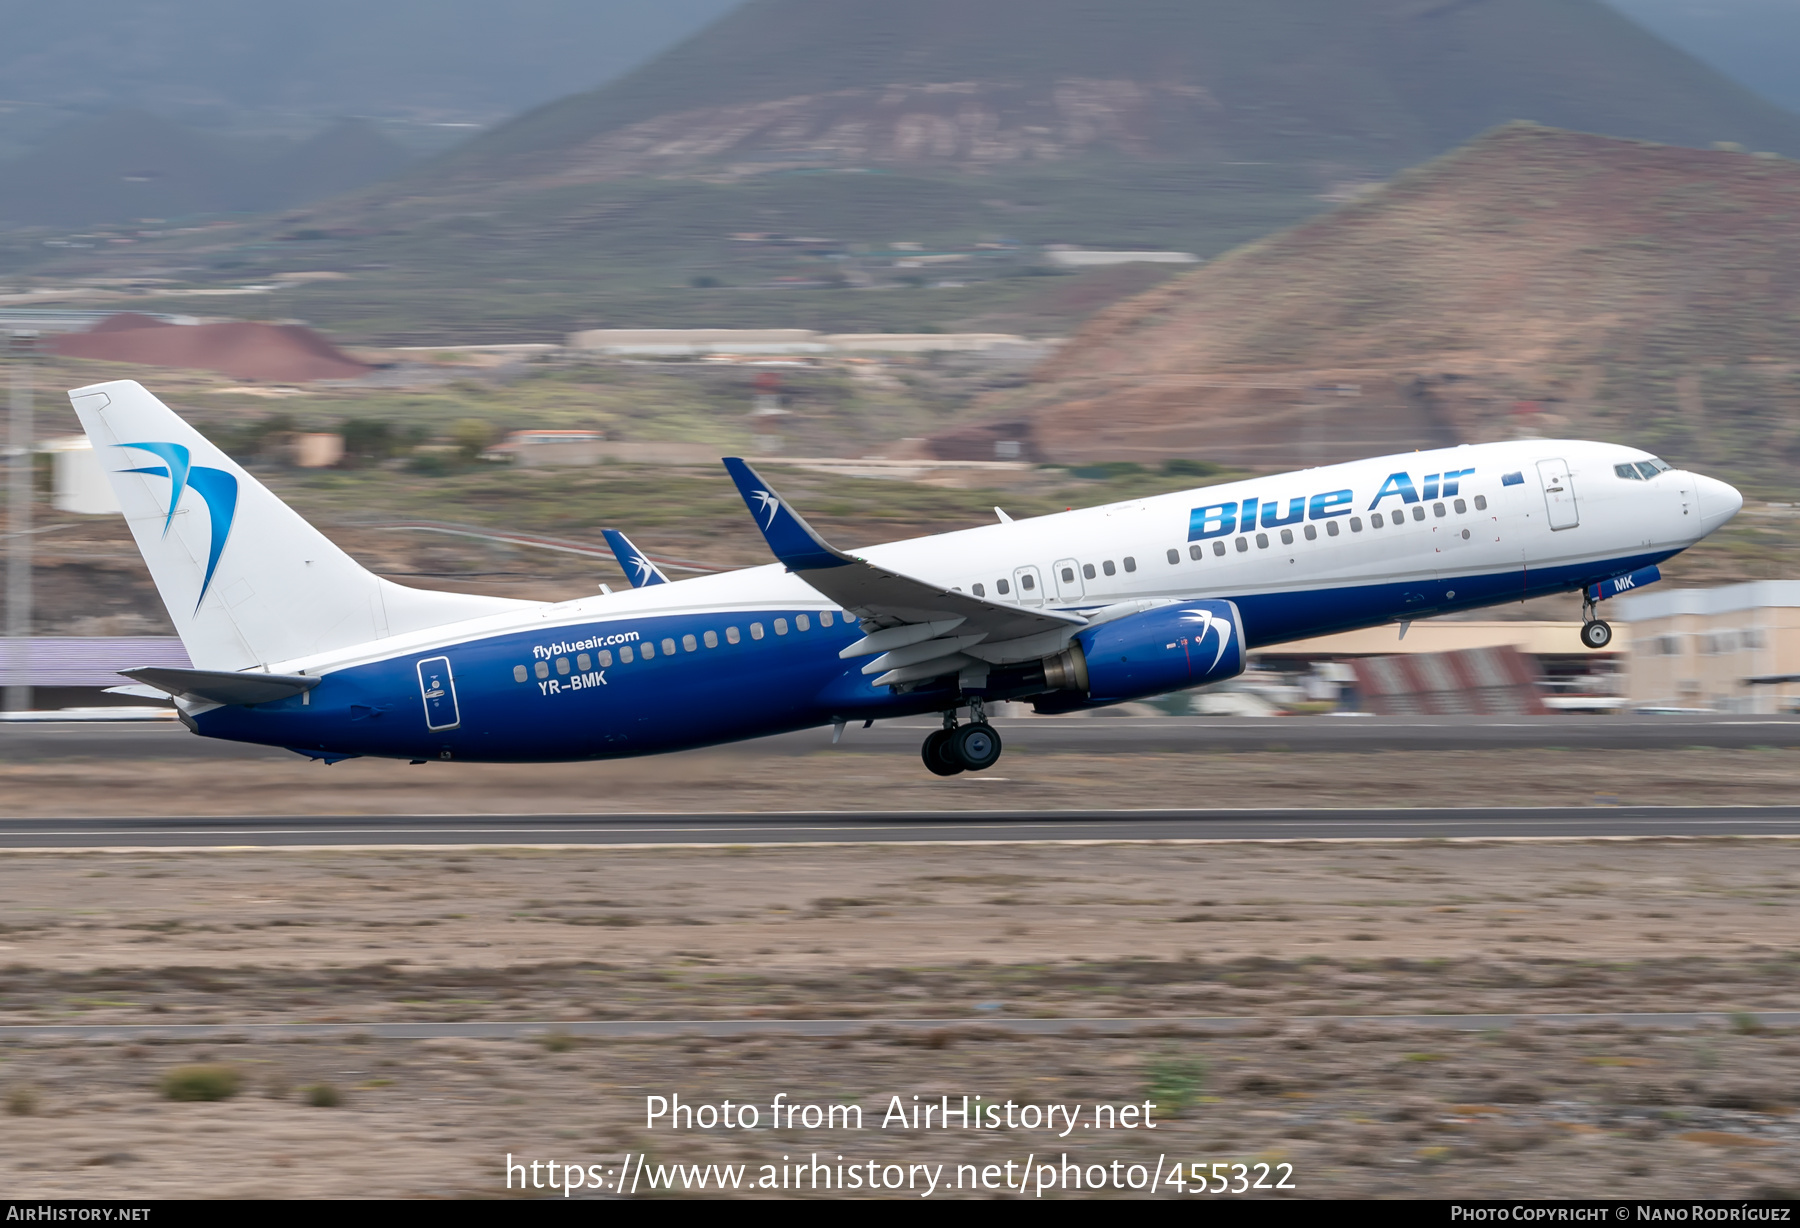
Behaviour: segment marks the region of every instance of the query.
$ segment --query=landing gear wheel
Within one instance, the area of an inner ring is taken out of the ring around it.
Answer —
[[[966,770],[965,765],[953,756],[949,747],[950,740],[956,730],[942,729],[929,734],[922,746],[922,758],[925,765],[933,774],[945,777],[956,775]]]
[[[963,725],[952,733],[949,740],[950,755],[970,771],[982,771],[992,766],[999,758],[1003,750],[1000,737],[993,727],[983,722]]]
[[[1582,643],[1589,649],[1602,649],[1609,645],[1613,636],[1612,630],[1607,622],[1596,619],[1584,622],[1580,634]]]

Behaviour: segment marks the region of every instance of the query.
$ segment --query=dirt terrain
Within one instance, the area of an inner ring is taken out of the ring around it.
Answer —
[[[902,1164],[1023,1164],[1028,1154],[1089,1164],[1291,1163],[1298,1195],[1745,1197],[1792,1191],[1800,1146],[1793,1110],[1800,1037],[1739,1014],[1730,1028],[1516,1027],[1485,1032],[1307,1021],[1321,1015],[1701,1009],[1736,1013],[1800,1007],[1795,925],[1800,869],[1789,841],[1672,841],[1200,844],[8,854],[0,858],[1,1022],[342,1022],[348,1036],[312,1042],[7,1042],[0,1046],[0,1088],[17,1119],[0,1162],[0,1183],[21,1195],[506,1195],[505,1158],[591,1165],[608,1181],[630,1152],[666,1164],[781,1163],[783,1157]],[[889,1100],[966,1095],[1021,1104],[1156,1103],[1157,1133],[880,1129]],[[796,1102],[863,1105],[864,1130],[682,1131],[645,1127],[645,1096],[769,1105],[780,1091]],[[867,1018],[868,1031],[852,1036],[580,1042],[555,1033],[559,1020]],[[1019,1017],[1260,1017],[1251,1034],[1152,1033],[1021,1038],[988,1025]],[[361,1022],[493,1020],[542,1022],[543,1036],[514,1040],[377,1041],[353,1035]],[[198,1062],[230,1066],[244,1082],[237,1096],[214,1104],[171,1101],[158,1088],[174,1068]],[[923,1016],[958,1021],[928,1033],[899,1033],[879,1021]]]

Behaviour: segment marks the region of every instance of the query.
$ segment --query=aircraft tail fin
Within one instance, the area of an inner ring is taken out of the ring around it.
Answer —
[[[634,545],[624,533],[611,529],[603,529],[603,535],[631,585],[636,588],[668,583],[667,575]]]
[[[522,601],[409,589],[369,573],[136,381],[115,381],[72,390],[69,397],[109,479],[158,590],[196,669],[243,671],[525,605]]]

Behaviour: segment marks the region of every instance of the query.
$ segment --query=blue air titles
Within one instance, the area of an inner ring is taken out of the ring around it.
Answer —
[[[1291,526],[1308,519],[1318,521],[1351,514],[1356,500],[1353,490],[1347,489],[1289,498],[1284,511],[1280,500],[1263,501],[1259,496],[1192,509],[1188,541],[1228,536],[1234,533]],[[1474,473],[1474,468],[1423,475],[1422,490],[1406,472],[1390,474],[1367,509],[1374,511],[1386,497],[1399,497],[1404,505],[1458,494],[1460,481]]]

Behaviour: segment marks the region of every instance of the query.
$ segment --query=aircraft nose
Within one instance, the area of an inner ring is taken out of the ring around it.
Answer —
[[[1698,512],[1707,531],[1710,532],[1731,520],[1743,507],[1743,496],[1737,489],[1722,481],[1701,475],[1695,475]]]

